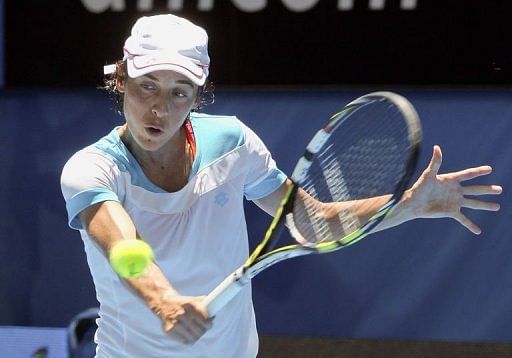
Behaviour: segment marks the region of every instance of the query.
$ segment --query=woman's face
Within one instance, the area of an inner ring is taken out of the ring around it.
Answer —
[[[117,89],[124,94],[124,114],[131,136],[141,148],[147,151],[156,151],[168,143],[177,134],[192,109],[198,106],[198,86],[179,73],[172,71],[157,71],[135,78],[126,77],[125,81],[118,83]]]

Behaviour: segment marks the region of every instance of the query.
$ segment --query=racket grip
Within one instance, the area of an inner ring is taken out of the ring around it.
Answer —
[[[214,316],[241,291],[244,286],[246,286],[250,279],[245,274],[245,267],[242,266],[227,277],[212,291],[208,295],[203,302],[209,317],[213,317]]]

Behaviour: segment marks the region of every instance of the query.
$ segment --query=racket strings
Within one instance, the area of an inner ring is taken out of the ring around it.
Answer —
[[[389,199],[389,194],[393,194],[406,169],[408,150],[410,145],[407,137],[408,128],[401,111],[394,105],[385,101],[364,105],[350,112],[350,120],[333,119],[330,137],[314,157],[310,167],[299,184],[303,191],[295,200],[293,211],[293,223],[299,235],[295,235],[298,242],[307,246],[341,239],[363,227]]]

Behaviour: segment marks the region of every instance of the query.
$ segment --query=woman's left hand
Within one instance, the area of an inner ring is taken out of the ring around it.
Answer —
[[[498,185],[462,185],[461,183],[478,177],[490,174],[493,169],[489,166],[481,166],[444,174],[438,174],[442,161],[442,152],[440,146],[434,146],[432,158],[429,165],[412,187],[405,193],[403,203],[412,219],[417,218],[436,218],[447,217],[455,220],[475,234],[480,234],[482,230],[461,212],[462,208],[491,211],[498,211],[500,207],[499,203],[478,200],[467,196],[476,197],[483,195],[499,195],[502,191],[502,187]]]

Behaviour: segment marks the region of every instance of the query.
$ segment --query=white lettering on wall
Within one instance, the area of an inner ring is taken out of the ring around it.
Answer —
[[[213,10],[214,4],[214,0],[199,0],[198,3],[198,10],[203,11],[209,11]]]
[[[100,13],[108,10],[117,11],[125,11],[125,0],[82,0],[82,3],[87,10],[94,13]]]
[[[179,10],[183,8],[183,0],[168,0],[167,6],[168,10],[175,11]]]
[[[401,5],[400,5],[402,9],[407,10],[412,10],[416,9],[417,5],[417,0],[401,0]]]
[[[295,12],[304,12],[309,10],[315,6],[320,1],[318,0],[281,0],[284,6],[289,10]]]
[[[153,0],[138,0],[137,3],[137,10],[140,11],[151,11],[153,7]]]
[[[353,9],[354,5],[354,0],[338,0],[338,10],[343,11],[349,11]],[[385,0],[368,0],[368,8],[371,10],[383,10],[385,7]],[[401,0],[400,4],[400,8],[404,10],[412,10],[416,9],[417,5],[417,0]]]
[[[345,11],[347,11],[352,10],[354,1],[352,0],[338,0],[338,10]]]
[[[240,10],[246,12],[256,12],[262,10],[266,7],[268,1],[264,0],[231,0],[234,5]]]
[[[126,7],[125,0],[81,0],[84,7],[89,11],[95,13],[101,13],[109,10],[116,12],[125,11]],[[249,13],[256,12],[263,10],[267,7],[267,0],[231,0],[232,4],[240,11]],[[311,9],[318,4],[320,0],[281,0],[281,3],[289,10],[293,12],[305,12]],[[197,0],[196,4],[199,11],[213,11],[215,3],[215,0]],[[386,6],[386,0],[366,0],[368,9],[375,11],[383,10]],[[153,0],[137,0],[137,11],[152,11],[154,6]],[[183,10],[184,4],[184,0],[167,0],[167,7],[169,11],[178,11]],[[353,9],[355,0],[338,0],[337,10],[342,11],[349,11]],[[400,8],[403,10],[415,10],[417,7],[418,0],[400,0]]]
[[[385,6],[385,0],[370,0],[369,3],[369,9],[374,10],[382,10]]]

